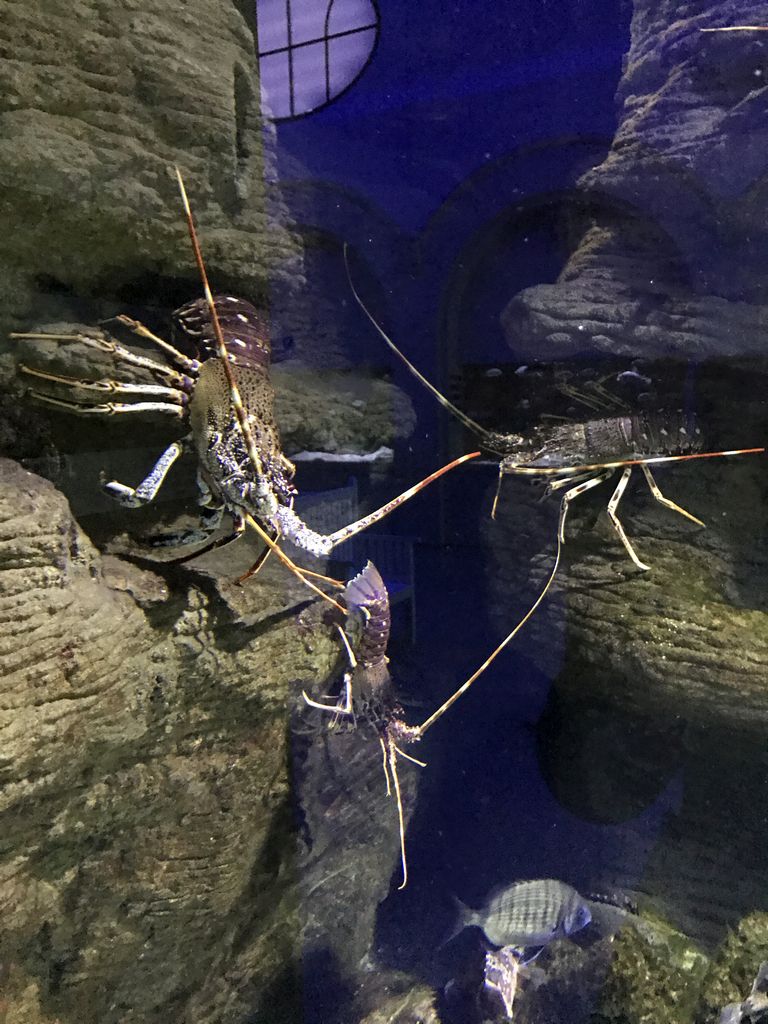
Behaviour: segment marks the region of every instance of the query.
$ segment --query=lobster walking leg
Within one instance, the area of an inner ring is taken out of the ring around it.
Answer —
[[[36,369],[23,365],[19,368],[25,375],[51,384],[64,386],[73,390],[82,390],[87,393],[94,392],[100,395],[112,395],[160,399],[179,405],[184,405],[188,399],[184,391],[162,385],[142,384],[106,379],[95,380],[74,378]],[[32,390],[34,398],[45,401],[48,396],[44,393]],[[76,411],[81,403],[70,403],[67,407]],[[96,405],[94,409],[99,410],[104,406]]]
[[[216,538],[194,551],[179,558],[169,559],[168,561],[174,564],[182,564],[203,555],[232,543],[240,538],[245,531],[245,519],[241,516],[237,515],[233,515],[233,525],[231,531],[224,536]]]
[[[677,512],[700,526],[704,527],[705,523],[663,495],[660,490],[649,468],[645,464],[641,464],[641,468],[644,474],[649,487],[655,499],[667,508]]]
[[[167,414],[177,418],[183,418],[186,414],[184,408],[180,405],[167,402],[106,403],[94,405],[86,405],[55,398],[34,390],[30,392],[33,398],[45,405],[64,410],[69,413],[84,416],[108,416],[127,413],[158,413]]]
[[[72,342],[110,354],[116,362],[123,362],[146,369],[162,379],[183,387],[188,383],[183,374],[171,367],[144,356],[139,355],[117,342],[82,334],[47,334],[39,333],[11,333],[10,338],[18,339]],[[198,362],[190,360],[178,353],[179,358],[185,360],[184,368],[192,371],[199,367]],[[20,365],[21,372],[31,372],[28,367]],[[175,352],[171,346],[167,347]]]
[[[182,453],[184,449],[183,443],[173,442],[161,455],[148,475],[135,489],[114,480],[104,484],[104,489],[107,493],[121,504],[127,507],[139,507],[152,501],[163,483],[170,469]]]
[[[265,545],[264,549],[254,563],[245,573],[238,577],[236,582],[241,585],[247,580],[259,573],[272,550],[269,546]],[[280,535],[279,530],[275,529],[267,531],[273,541],[278,543]]]
[[[303,689],[302,692],[305,702],[310,706],[320,710],[330,712],[336,715],[353,715],[351,677],[351,672],[347,671],[344,676],[345,690],[345,697],[343,703],[339,701],[332,705],[328,705],[311,699]],[[346,633],[342,627],[337,625],[338,630],[344,643],[352,672],[357,666],[357,660],[351,648]]]
[[[504,474],[503,465],[503,461],[499,465],[499,470],[498,479],[491,510],[491,519],[495,519],[498,503],[500,498],[502,482]]]
[[[565,543],[565,524],[570,502],[575,498],[598,485],[608,479],[613,475],[614,470],[610,469],[596,475],[568,490],[563,496],[561,503],[558,528],[558,539],[560,544]]]
[[[649,570],[649,566],[641,562],[626,534],[616,512],[618,505],[631,476],[632,467],[625,467],[621,477],[607,506],[607,511],[616,532],[633,562],[643,571]]]
[[[150,341],[171,357],[183,369],[189,373],[196,373],[201,368],[198,360],[189,358],[173,346],[152,332],[142,323],[122,313],[114,319],[139,336]]]

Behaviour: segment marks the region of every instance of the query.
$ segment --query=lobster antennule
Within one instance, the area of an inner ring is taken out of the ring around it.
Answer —
[[[355,287],[351,275],[348,258],[348,246],[344,242],[343,251],[343,257],[348,280],[352,293],[361,310],[387,345],[405,365],[414,376],[430,391],[440,404],[450,411],[457,419],[488,446],[492,438],[491,434],[479,424],[464,413],[440,392],[410,361],[386,333],[367,308]]]

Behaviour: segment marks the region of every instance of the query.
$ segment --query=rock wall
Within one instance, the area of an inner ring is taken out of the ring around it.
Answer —
[[[292,772],[291,714],[303,686],[322,693],[338,668],[338,637],[321,609],[274,559],[242,589],[232,583],[256,558],[248,540],[195,561],[194,566],[144,568],[98,549],[122,529],[132,534],[195,510],[194,466],[181,466],[156,510],[129,516],[98,494],[98,472],[136,481],[181,427],[137,419],[87,420],[44,410],[23,399],[7,334],[57,321],[88,326],[127,310],[165,335],[169,311],[201,292],[172,167],[183,170],[212,284],[269,307],[275,282],[283,301],[304,284],[302,250],[275,182],[274,138],[260,114],[254,12],[244,4],[198,0],[180,5],[134,0],[116,6],[92,0],[27,4],[0,0],[0,388],[0,449],[55,479],[71,498],[78,520],[57,487],[7,458],[0,463],[0,932],[0,1019],[27,1024],[254,1021],[291,1024],[303,1014],[302,961],[315,907],[302,887],[306,853],[296,833],[318,792],[343,804],[339,775],[324,783],[310,742],[299,786]],[[409,402],[387,382],[351,372],[312,372],[290,361],[275,370],[277,405],[286,447],[367,452],[410,432],[414,418]],[[354,880],[349,906],[336,906],[336,932],[328,941],[352,978],[372,938],[375,908],[398,861],[396,818],[369,822],[365,838],[379,843],[378,854]],[[79,377],[141,379],[90,348],[30,344],[20,356],[31,365]],[[378,755],[353,771],[365,794],[375,771],[384,802]],[[335,845],[312,855],[318,880],[334,869]],[[320,821],[317,815],[301,832],[305,844]]]
[[[234,4],[199,0],[183,5],[156,5],[137,0],[116,7],[93,0],[31,4],[3,0],[0,21],[0,192],[3,328],[39,318],[41,298],[52,283],[58,292],[105,297],[132,286],[158,299],[164,280],[183,279],[198,287],[172,167],[181,167],[202,234],[211,277],[222,287],[236,288],[256,302],[266,300],[268,275],[282,272],[293,276],[300,268],[300,251],[285,222],[279,197],[267,189],[264,127],[261,120],[253,30]]]
[[[101,560],[52,485],[6,460],[0,465],[0,631],[2,760],[0,886],[4,911],[0,956],[4,969],[2,996],[9,1021],[223,1021],[223,1006],[234,1001],[241,983],[250,1012],[258,1010],[267,987],[296,966],[297,897],[292,885],[293,843],[287,768],[286,711],[296,696],[295,680],[327,676],[338,654],[335,641],[313,611],[297,628],[295,587],[282,575],[257,581],[235,610],[216,582],[189,579],[186,586],[168,587],[160,577],[115,559]],[[222,978],[225,966],[248,954],[248,979]],[[270,1020],[294,1019],[278,1009]]]
[[[509,342],[519,359],[554,358],[595,353],[633,357],[710,357],[765,353],[765,306],[768,296],[763,257],[768,203],[768,122],[764,111],[765,77],[768,73],[768,43],[763,32],[702,33],[701,29],[715,26],[764,24],[764,7],[750,2],[678,4],[636,1],[632,23],[632,40],[617,97],[621,121],[607,158],[580,180],[581,190],[599,202],[602,213],[574,251],[557,284],[528,288],[512,299],[502,319]]]

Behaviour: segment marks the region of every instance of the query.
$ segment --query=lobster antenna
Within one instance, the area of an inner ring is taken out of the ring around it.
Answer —
[[[559,566],[562,547],[562,542],[558,531],[557,545],[555,561],[546,583],[533,604],[524,616],[513,629],[460,688],[417,729],[419,738],[467,691],[472,684],[492,663],[501,651],[506,647],[535,612],[545,597],[553,582]]]
[[[239,427],[245,443],[249,458],[253,464],[257,474],[263,475],[263,466],[256,447],[226,347],[215,304],[211,291],[203,259],[185,186],[179,167],[175,166],[175,171],[183,203],[192,245],[210,314],[220,359],[223,363],[233,405]]]
[[[213,327],[220,358],[223,364],[238,425],[245,444],[248,455],[258,475],[263,475],[263,466],[256,447],[229,357],[207,275],[182,174],[178,166],[174,166],[187,221],[190,237]],[[313,584],[304,576],[302,570],[282,551],[278,545],[251,515],[247,515],[247,519],[265,544],[272,550],[283,564],[287,567],[307,586],[343,613],[344,609],[336,601]]]
[[[387,742],[389,767],[394,785],[398,815],[402,871],[402,880],[397,890],[402,890],[407,886],[408,874],[405,841],[405,832],[404,815],[397,766],[397,749],[392,738],[388,737]]]
[[[487,430],[464,413],[437,390],[432,384],[410,361],[386,333],[373,316],[366,306],[358,293],[352,280],[348,258],[348,245],[344,242],[343,251],[344,262],[350,288],[355,299],[360,308],[387,345],[399,358],[416,378],[429,390],[438,401],[442,405],[447,409],[465,426],[488,445],[491,435]]]
[[[597,470],[613,469],[630,466],[637,466],[720,457],[727,457],[748,454],[765,452],[765,447],[755,447],[740,449],[692,453],[683,455],[643,457],[606,462],[562,467],[543,467],[510,465],[505,472],[513,474],[541,476],[552,475],[563,475],[566,469],[569,474],[573,474]]]
[[[459,457],[435,471],[394,498],[383,506],[351,524],[336,531],[325,538],[330,544],[331,549],[382,519],[429,484],[444,474],[463,463],[478,457],[481,453],[477,451]]]

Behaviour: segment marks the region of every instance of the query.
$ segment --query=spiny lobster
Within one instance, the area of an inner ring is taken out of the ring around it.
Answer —
[[[649,466],[655,464],[765,452],[764,447],[704,452],[699,429],[694,420],[679,413],[606,417],[585,423],[536,428],[529,437],[488,431],[448,400],[410,361],[386,333],[364,304],[352,279],[345,245],[344,258],[351,291],[362,311],[390,349],[443,406],[474,434],[489,451],[500,456],[498,484],[492,510],[495,515],[502,478],[508,474],[535,476],[548,481],[547,494],[567,487],[561,499],[555,560],[544,587],[527,613],[463,685],[414,732],[419,737],[444,714],[486,669],[527,622],[542,602],[556,576],[565,539],[565,524],[571,500],[611,478],[621,468],[622,474],[608,503],[607,510],[614,529],[634,564],[643,571],[650,568],[639,559],[618,518],[617,508],[635,466],[640,466],[655,500],[703,527],[702,521],[664,496],[655,481]]]
[[[105,485],[108,494],[127,506],[141,506],[153,500],[172,466],[185,449],[197,449],[200,504],[214,511],[205,532],[216,530],[225,509],[233,520],[233,531],[195,551],[191,558],[238,538],[249,524],[267,545],[263,556],[241,579],[254,574],[270,549],[307,585],[341,608],[306,578],[314,574],[295,565],[275,542],[280,535],[317,557],[329,554],[333,548],[379,520],[445,472],[480,453],[473,453],[451,462],[372,513],[326,536],[311,530],[293,510],[294,466],[283,453],[274,414],[274,393],[269,373],[270,347],[266,322],[249,302],[230,296],[212,296],[182,175],[176,167],[176,175],[205,298],[190,303],[174,313],[175,325],[195,344],[197,357],[192,359],[133,319],[121,315],[117,321],[158,347],[175,366],[138,355],[113,339],[92,335],[14,334],[15,338],[73,341],[110,353],[115,360],[146,369],[160,383],[152,385],[123,383],[113,380],[83,381],[44,372],[22,364],[20,371],[36,380],[111,397],[139,397],[141,401],[88,404],[59,399],[38,391],[31,392],[41,402],[86,416],[157,412],[188,422],[190,434],[166,448],[146,478],[135,489],[113,480]]]
[[[387,648],[391,623],[389,597],[386,585],[376,567],[369,561],[361,572],[347,583],[344,592],[347,619],[346,630],[338,627],[351,666],[344,676],[344,690],[338,701],[329,705],[312,699],[303,691],[303,698],[309,706],[334,715],[332,725],[336,725],[341,717],[349,717],[355,725],[359,722],[373,729],[381,746],[388,797],[394,787],[398,813],[402,869],[401,889],[405,888],[408,879],[403,808],[397,765],[397,755],[423,767],[424,763],[404,752],[398,744],[410,743],[420,738],[418,731],[407,725],[397,698],[388,666]]]

